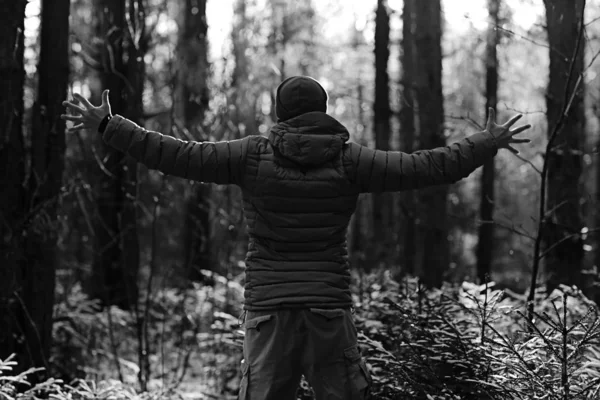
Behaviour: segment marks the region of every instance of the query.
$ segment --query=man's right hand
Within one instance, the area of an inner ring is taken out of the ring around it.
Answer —
[[[498,148],[505,148],[516,154],[520,152],[510,145],[515,144],[530,143],[530,139],[515,138],[514,136],[532,127],[529,124],[518,127],[512,130],[510,129],[515,122],[520,119],[523,115],[519,114],[511,118],[509,121],[502,125],[497,125],[495,122],[495,112],[493,108],[489,108],[488,117],[485,131],[489,132],[495,138]]]

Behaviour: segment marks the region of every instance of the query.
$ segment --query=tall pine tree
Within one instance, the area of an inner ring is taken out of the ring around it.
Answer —
[[[123,308],[130,308],[136,303],[138,294],[137,277],[139,269],[139,245],[137,235],[137,163],[132,159],[98,142],[101,162],[97,169],[96,191],[97,210],[94,222],[95,242],[90,290],[93,297],[100,299],[106,304],[117,305]],[[140,124],[143,110],[142,97],[145,74],[144,56],[146,52],[148,39],[145,27],[145,0],[102,0],[95,3],[100,21],[98,28],[98,36],[103,39],[99,57],[101,68],[99,75],[102,88],[110,90],[110,99],[113,112],[121,114]]]
[[[418,111],[419,133],[419,149],[429,149],[445,146],[446,142],[444,132],[444,111],[442,87],[442,59],[441,42],[442,32],[440,0],[415,1],[415,75]],[[429,286],[441,286],[446,271],[449,265],[449,252],[447,212],[447,186],[438,186],[420,190],[418,194],[419,210],[417,218],[417,234],[420,257],[420,268],[424,283]]]
[[[178,49],[178,63],[179,69],[176,102],[176,114],[189,133],[191,139],[201,141],[209,139],[205,133],[204,118],[209,105],[209,97],[208,78],[210,74],[208,58],[208,42],[207,38],[208,26],[206,18],[206,0],[185,0],[181,13],[181,26]],[[188,197],[185,227],[185,250],[186,268],[189,278],[195,281],[202,281],[204,278],[200,271],[213,269],[214,264],[211,259],[210,237],[211,239],[210,206],[211,187],[207,184],[196,182],[192,184],[191,193]]]
[[[413,153],[416,139],[415,108],[415,46],[414,31],[415,19],[414,12],[416,0],[404,0],[402,22],[402,49],[400,62],[402,67],[400,112],[399,119],[400,125],[399,139],[401,146],[400,150],[407,153]],[[414,275],[416,271],[416,254],[417,246],[415,240],[416,199],[414,191],[406,191],[399,195],[400,222],[398,226],[401,253],[399,261],[404,273]]]
[[[375,60],[374,128],[375,144],[377,150],[390,151],[390,119],[391,115],[388,65],[390,53],[390,17],[386,0],[378,0],[376,9],[375,28],[375,46],[374,50]],[[374,252],[373,257],[374,261],[385,260],[391,247],[390,234],[392,217],[391,212],[391,198],[388,193],[374,193],[372,197],[373,215],[373,236],[371,246]]]
[[[481,184],[480,213],[480,219],[485,222],[480,225],[478,234],[477,259],[477,274],[480,284],[489,280],[494,246],[494,227],[493,222],[494,203],[495,165],[493,158],[485,162],[482,169]],[[500,40],[499,21],[500,0],[488,0],[489,23],[487,32],[485,61],[486,79],[485,89],[486,105],[486,121],[488,111],[491,107],[496,112],[498,98],[498,82],[499,78],[497,48]]]
[[[581,273],[584,255],[582,238],[579,234],[583,226],[581,203],[582,152],[585,130],[584,85],[581,79],[584,69],[584,58],[585,40],[580,31],[582,24],[585,0],[545,0],[550,62],[549,79],[546,98],[547,104],[548,136],[555,130],[564,108],[570,101],[570,107],[547,155],[548,170],[547,187],[546,218],[544,222],[545,245],[548,252],[545,258],[548,288],[552,289],[561,283],[569,285],[581,285]]]

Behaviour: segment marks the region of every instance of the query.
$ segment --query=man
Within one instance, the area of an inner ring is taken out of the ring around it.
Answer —
[[[365,399],[372,380],[357,346],[357,333],[353,323],[346,232],[360,193],[402,190],[455,182],[467,176],[503,148],[517,152],[511,145],[530,141],[512,137],[528,129],[529,125],[509,129],[522,115],[517,115],[503,125],[496,125],[492,109],[485,130],[450,146],[408,154],[396,151],[378,151],[349,142],[348,129],[326,113],[328,94],[317,81],[308,77],[300,76],[287,79],[277,88],[276,109],[278,121],[267,137],[253,136],[227,142],[187,142],[146,130],[120,116],[111,114],[107,90],[103,93],[101,106],[96,107],[80,95],[74,95],[78,103],[64,102],[75,115],[63,115],[64,119],[77,123],[70,131],[88,129],[101,132],[107,144],[130,155],[150,168],[187,179],[220,184],[235,184],[241,186],[249,236],[246,265],[243,375],[239,399],[293,400],[302,374],[314,389],[317,399]]]

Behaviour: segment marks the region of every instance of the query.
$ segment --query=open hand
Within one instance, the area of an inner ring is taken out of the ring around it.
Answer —
[[[102,104],[97,107],[93,105],[85,98],[79,94],[74,94],[74,102],[70,101],[64,101],[62,104],[68,108],[73,115],[66,114],[62,114],[61,118],[65,120],[74,122],[76,124],[67,130],[67,132],[74,132],[88,129],[96,133],[102,121],[106,116],[111,114],[111,109],[109,101],[109,91],[105,89],[102,95]]]
[[[489,108],[488,119],[485,130],[492,134],[495,137],[498,148],[505,148],[516,154],[520,152],[510,145],[513,144],[529,143],[530,139],[513,138],[514,136],[532,127],[529,124],[518,127],[512,130],[510,129],[512,125],[524,115],[519,114],[511,118],[509,121],[502,125],[497,125],[495,122],[495,112],[493,108]]]

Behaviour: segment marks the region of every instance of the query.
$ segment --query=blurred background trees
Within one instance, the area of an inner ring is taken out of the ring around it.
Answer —
[[[454,185],[387,195],[362,196],[348,234],[352,267],[358,276],[381,267],[397,276],[417,276],[431,288],[449,282],[494,280],[498,286],[522,293],[528,289],[536,261],[543,267],[537,283],[581,285],[593,296],[600,253],[596,231],[599,226],[598,126],[600,5],[583,1],[493,0],[471,3],[455,0],[292,1],[282,0],[60,0],[0,0],[0,305],[0,359],[16,351],[24,366],[45,366],[56,357],[49,342],[61,309],[76,292],[103,305],[133,310],[144,322],[135,328],[140,336],[147,331],[149,301],[168,288],[211,290],[222,283],[226,289],[220,300],[229,314],[238,312],[246,245],[239,190],[162,176],[107,148],[94,131],[65,136],[59,102],[78,91],[98,103],[102,89],[109,88],[113,110],[146,127],[186,140],[228,140],[249,135],[266,135],[274,122],[275,87],[286,77],[304,73],[321,81],[329,93],[329,113],[348,127],[353,141],[372,147],[409,152],[446,145],[482,129],[489,106],[496,109],[499,122],[520,111],[534,128],[527,133],[533,143],[516,156],[505,150],[470,177]],[[541,175],[546,161],[547,195],[540,214]],[[540,226],[538,258],[533,256]],[[203,332],[208,328],[199,323],[194,329]],[[54,303],[55,323],[49,318]]]

